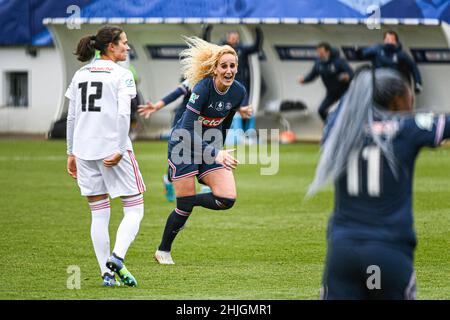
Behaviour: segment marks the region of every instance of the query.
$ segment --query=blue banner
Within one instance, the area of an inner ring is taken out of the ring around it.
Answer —
[[[302,0],[174,0],[120,0],[112,2],[108,0],[0,0],[0,19],[2,26],[0,33],[0,45],[19,45],[23,44],[44,45],[51,45],[52,39],[42,22],[44,18],[68,18],[73,14],[86,18],[105,17],[103,18],[120,17],[129,18],[133,17],[152,18],[257,18],[263,19],[272,18],[318,19],[329,18],[337,19],[350,18],[363,19],[368,17],[375,12],[379,12],[380,18],[395,18],[436,19],[450,23],[450,0]]]

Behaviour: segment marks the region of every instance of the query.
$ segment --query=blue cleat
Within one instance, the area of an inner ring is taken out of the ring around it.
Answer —
[[[120,286],[120,282],[116,281],[115,276],[114,274],[104,273],[103,277],[103,286],[108,287]]]
[[[129,272],[124,264],[122,259],[119,259],[113,252],[113,255],[109,257],[106,263],[106,265],[109,269],[117,274],[121,280],[124,285],[135,287],[133,286],[137,286],[137,282],[133,275]]]
[[[172,184],[169,180],[166,174],[163,177],[163,180],[165,188],[165,193],[166,199],[170,202],[174,202],[176,197],[175,198],[175,194],[174,189]]]

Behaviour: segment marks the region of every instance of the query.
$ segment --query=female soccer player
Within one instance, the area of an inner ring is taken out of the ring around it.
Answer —
[[[76,72],[65,96],[70,99],[67,121],[67,135],[68,173],[77,180],[82,195],[87,197],[92,214],[91,237],[105,286],[113,286],[118,284],[115,279],[114,271],[125,285],[137,286],[136,280],[123,263],[127,250],[137,235],[144,212],[144,202],[142,193],[146,190],[128,135],[130,123],[130,109],[131,99],[137,94],[132,72],[120,66],[116,62],[125,60],[129,49],[126,34],[120,27],[104,26],[95,35],[82,37],[75,53],[81,62],[92,60]],[[109,197],[114,198],[121,196],[124,216],[117,231],[116,240],[112,255],[110,253],[109,231],[110,207]],[[94,56],[95,50],[99,50],[101,58],[91,60]]]
[[[422,147],[438,147],[443,139],[450,138],[450,116],[425,113],[412,114],[413,94],[408,83],[397,71],[391,69],[361,70],[357,75],[336,111],[330,117],[315,178],[309,190],[310,195],[329,182],[335,182],[335,207],[329,223],[327,235],[328,249],[323,279],[322,299],[415,299],[415,279],[413,261],[416,239],[413,223],[412,202],[412,188],[415,159]]]
[[[153,113],[159,110],[165,106],[171,103],[177,99],[181,96],[183,96],[183,101],[176,107],[174,118],[172,122],[172,129],[181,118],[185,110],[192,92],[186,79],[182,79],[180,85],[173,91],[168,94],[162,99],[155,103],[149,102],[145,105],[139,105],[138,109],[138,113],[143,116],[147,119]],[[166,197],[169,202],[173,202],[175,200],[175,196],[172,183],[169,179],[168,175],[164,175],[163,180],[166,192]],[[239,107],[238,111],[243,119],[247,119],[251,117],[252,111],[252,107],[250,106]],[[202,193],[211,192],[210,188],[206,186],[202,186]]]
[[[215,210],[226,210],[232,207],[236,198],[236,189],[234,177],[232,171],[238,164],[236,159],[231,155],[231,150],[221,150],[225,139],[226,131],[229,127],[236,111],[240,106],[246,94],[245,88],[238,82],[233,80],[237,72],[238,60],[236,52],[229,46],[220,46],[207,42],[196,37],[186,38],[189,48],[181,53],[181,61],[183,73],[192,89],[192,93],[183,115],[172,130],[169,145],[168,160],[177,202],[176,207],[169,216],[166,224],[161,243],[155,254],[155,258],[159,264],[174,264],[170,253],[173,242],[177,234],[184,226],[195,205]],[[200,194],[195,193],[195,176],[202,183],[210,187],[212,192]],[[245,111],[251,116],[251,107]]]

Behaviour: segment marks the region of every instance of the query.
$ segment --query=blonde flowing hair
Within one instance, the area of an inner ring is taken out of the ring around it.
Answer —
[[[188,46],[188,48],[182,51],[180,54],[182,74],[188,81],[191,90],[201,79],[214,75],[214,70],[222,56],[226,54],[230,54],[234,55],[236,59],[236,64],[238,61],[238,57],[236,51],[229,45],[220,46],[215,44],[210,43],[197,37],[183,37]]]

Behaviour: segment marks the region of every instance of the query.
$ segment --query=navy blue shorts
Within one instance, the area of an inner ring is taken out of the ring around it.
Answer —
[[[225,168],[225,166],[221,164],[213,162],[209,164],[201,161],[194,161],[193,156],[188,157],[190,161],[184,162],[179,160],[185,160],[183,159],[176,159],[179,161],[174,161],[172,158],[172,150],[175,145],[169,142],[168,152],[169,174],[169,179],[172,181],[176,181],[185,178],[193,176],[197,176],[198,181],[202,184],[202,178],[211,173],[218,170]]]
[[[373,299],[392,300],[414,300],[416,295],[415,275],[413,267],[413,252],[385,243],[370,241],[360,241],[344,239],[328,241],[328,249],[323,279],[323,286],[321,290],[321,298],[327,300],[369,300]]]
[[[217,163],[209,164],[204,163],[200,164],[185,164],[183,163],[179,164],[175,164],[168,158],[169,168],[169,175],[170,181],[175,181],[192,176],[197,176],[198,181],[202,184],[202,179],[207,175],[215,171],[225,168],[225,166]]]

